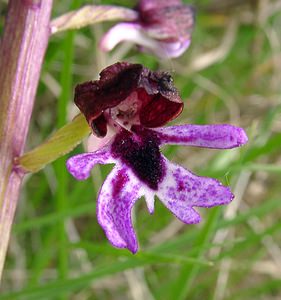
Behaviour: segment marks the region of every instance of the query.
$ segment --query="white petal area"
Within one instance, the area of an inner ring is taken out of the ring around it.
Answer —
[[[242,128],[226,124],[216,124],[214,125],[185,125],[173,126],[162,128],[154,129],[159,135],[161,145],[162,144],[174,144],[192,146],[208,148],[221,149],[228,149],[237,147],[241,146],[246,143],[247,143],[248,139],[246,133]]]
[[[164,158],[166,165],[166,174],[164,180],[159,184],[157,193],[156,194],[166,207],[182,221],[189,224],[192,224],[200,222],[200,216],[193,208],[194,206],[203,207],[211,207],[230,203],[234,197],[229,188],[224,186],[217,180],[210,178],[197,176],[182,167],[172,163]]]
[[[141,196],[140,190],[141,188],[141,184],[138,180],[126,166],[116,165],[105,181],[98,196],[97,211],[97,215],[98,221],[102,228],[103,228],[108,239],[115,247],[122,248],[128,248],[133,253],[137,253],[138,246],[135,233],[133,228],[131,216],[131,211],[134,204]]]
[[[80,180],[84,180],[88,178],[93,167],[97,164],[106,164],[115,163],[116,161],[117,160],[113,159],[111,155],[108,147],[104,147],[104,148],[95,152],[85,153],[74,156],[68,159],[66,165],[68,170],[76,179]]]
[[[144,196],[149,213],[152,214],[154,213],[154,206],[155,200],[154,195],[155,197],[155,191],[147,187],[144,186],[146,185],[143,185],[140,192],[142,196]]]
[[[101,50],[105,51],[109,51],[113,49],[117,44],[124,41],[128,41],[148,48],[153,49],[157,48],[158,43],[154,40],[150,38],[143,32],[142,28],[139,24],[133,23],[119,23],[113,27],[105,34],[101,40],[100,45]]]
[[[111,126],[108,126],[107,129],[107,133],[105,137],[103,137],[99,138],[92,134],[90,135],[87,141],[87,151],[90,152],[94,152],[106,146],[113,138],[116,134],[116,131],[113,130]]]
[[[183,42],[175,42],[171,43],[159,42],[158,45],[158,49],[157,53],[155,52],[156,55],[158,52],[158,56],[165,58],[176,58],[180,56],[189,48],[191,41],[189,38],[188,40],[187,40]]]

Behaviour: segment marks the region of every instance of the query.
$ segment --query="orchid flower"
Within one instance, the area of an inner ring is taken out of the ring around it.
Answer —
[[[178,0],[163,1],[161,0],[140,0],[136,8],[138,18],[133,22],[126,22],[120,23],[111,28],[103,37],[100,44],[101,49],[105,51],[110,51],[119,43],[123,41],[128,41],[138,44],[141,50],[150,52],[160,57],[167,58],[177,57],[183,54],[190,44],[192,31],[194,24],[194,9],[190,6],[182,4],[182,1]]]
[[[222,149],[228,149],[241,146],[247,142],[247,137],[243,129],[230,125],[182,125],[166,127],[161,127],[179,115],[183,108],[183,104],[169,74],[162,72],[153,72],[138,64],[131,64],[123,62],[114,64],[101,72],[99,80],[78,85],[75,91],[75,102],[85,116],[93,132],[92,139],[97,141],[94,151],[73,156],[67,162],[68,171],[78,180],[86,180],[90,175],[91,169],[97,164],[116,164],[106,179],[98,195],[97,210],[97,218],[109,241],[116,247],[127,248],[133,253],[137,252],[138,246],[131,218],[131,211],[135,202],[144,195],[149,212],[153,214],[155,195],[181,221],[188,224],[194,224],[200,222],[200,216],[194,207],[211,207],[230,203],[234,197],[229,188],[223,185],[215,179],[197,176],[184,168],[169,161],[161,154],[159,147],[165,144],[173,144],[189,146]]]

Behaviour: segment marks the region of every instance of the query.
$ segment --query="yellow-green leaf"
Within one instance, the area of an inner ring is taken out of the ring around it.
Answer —
[[[56,132],[45,142],[29,152],[20,157],[16,160],[16,164],[22,169],[26,172],[36,172],[43,168],[48,164],[52,162],[63,155],[67,154],[77,146],[84,138],[90,134],[90,128],[83,115],[79,114],[68,124],[61,128]]]

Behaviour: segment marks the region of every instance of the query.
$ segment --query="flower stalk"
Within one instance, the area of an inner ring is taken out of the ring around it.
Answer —
[[[14,160],[23,153],[33,106],[40,73],[44,55],[47,47],[50,34],[50,29],[49,24],[52,5],[52,0],[47,0],[43,1],[37,0],[10,0],[8,10],[4,31],[0,47],[0,131],[0,235],[1,239],[0,248],[0,279],[2,274],[11,228],[18,200],[20,187],[24,172],[14,167]]]

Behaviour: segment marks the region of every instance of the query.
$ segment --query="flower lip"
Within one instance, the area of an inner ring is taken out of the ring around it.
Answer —
[[[171,76],[165,72],[155,72],[151,71],[139,64],[130,64],[126,62],[122,62],[109,66],[100,73],[100,79],[95,81],[90,81],[77,85],[75,89],[75,97],[74,101],[86,118],[93,131],[94,134],[100,137],[104,137],[107,131],[106,126],[107,121],[104,113],[107,112],[107,117],[111,118],[110,109],[115,109],[115,117],[127,117],[127,123],[138,121],[141,125],[152,128],[162,126],[179,115],[183,108],[183,103],[176,89],[173,84]],[[127,106],[124,111],[124,104],[120,108],[121,103],[126,103],[127,100]],[[132,104],[137,104],[132,112]]]
[[[218,180],[206,177],[197,176],[191,172],[169,161],[160,153],[159,146],[166,144],[177,144],[222,149],[227,149],[238,147],[247,142],[247,137],[242,128],[224,124],[220,125],[181,125],[155,129],[148,129],[140,125],[133,125],[130,131],[122,129],[105,145],[97,151],[78,155],[67,160],[67,167],[70,173],[79,180],[83,180],[89,177],[91,169],[97,164],[115,164],[112,171],[105,181],[99,193],[97,207],[97,219],[109,240],[115,247],[126,248],[135,254],[138,248],[136,235],[132,224],[131,211],[137,200],[144,196],[150,213],[153,213],[155,196],[180,220],[187,224],[195,224],[200,222],[200,216],[195,207],[211,207],[230,203],[234,197],[229,187],[222,185]]]
[[[140,126],[133,126],[131,132],[124,130],[117,134],[111,148],[113,158],[119,159],[130,168],[131,168],[137,177],[153,190],[157,190],[159,184],[163,179],[165,175],[165,169],[159,148],[160,141],[157,134],[150,130],[143,128]]]

